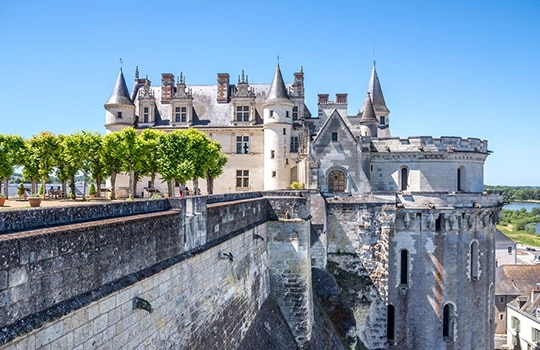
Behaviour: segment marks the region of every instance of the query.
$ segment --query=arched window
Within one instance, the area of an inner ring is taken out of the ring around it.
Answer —
[[[393,305],[389,304],[387,307],[387,324],[386,328],[387,338],[388,340],[393,341],[395,337],[395,308]]]
[[[455,310],[454,305],[450,303],[446,303],[443,308],[443,339],[446,341],[454,341],[454,336]]]
[[[339,170],[333,170],[329,173],[328,180],[328,191],[331,192],[344,192],[345,190],[345,173]]]
[[[471,243],[470,248],[470,279],[473,280],[478,280],[479,278],[479,250],[478,243],[476,240]]]
[[[400,173],[400,190],[405,191],[407,190],[408,186],[408,178],[409,172],[407,168],[406,167],[402,167]]]
[[[465,191],[465,170],[462,166],[457,169],[457,191]]]
[[[400,284],[403,285],[407,285],[408,283],[408,252],[406,249],[402,249],[400,253]]]

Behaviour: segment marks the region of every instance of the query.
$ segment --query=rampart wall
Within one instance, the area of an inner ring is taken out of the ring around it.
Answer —
[[[104,203],[70,209],[72,214],[80,211],[79,222],[63,226],[63,208],[41,208],[1,212],[0,216],[10,222],[28,222],[30,230],[21,225],[0,234],[0,330],[0,346],[4,349],[70,348],[74,349],[93,348],[127,349],[144,348],[175,349],[196,346],[200,348],[236,348],[271,291],[266,245],[267,238],[267,222],[282,216],[308,213],[308,199],[301,193],[291,191],[281,203],[277,193],[272,195],[272,203],[259,193],[210,197],[189,197],[185,199]],[[58,218],[46,227],[49,217]],[[133,209],[130,205],[144,209]]]

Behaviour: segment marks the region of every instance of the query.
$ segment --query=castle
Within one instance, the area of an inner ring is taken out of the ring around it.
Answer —
[[[493,311],[495,260],[494,232],[502,202],[501,196],[483,193],[483,165],[489,153],[487,141],[475,138],[447,137],[391,137],[389,114],[374,63],[362,109],[357,114],[348,115],[348,94],[337,94],[332,102],[327,94],[319,94],[316,116],[311,114],[304,101],[304,71],[296,72],[292,83],[285,85],[279,64],[270,84],[250,84],[243,71],[234,85],[228,73],[218,73],[216,85],[188,85],[182,73],[176,81],[173,73],[162,74],[161,86],[153,86],[148,78],[140,78],[137,69],[134,87],[130,95],[121,70],[112,93],[105,105],[107,131],[116,131],[128,126],[169,130],[195,127],[220,142],[229,159],[223,173],[215,182],[215,193],[287,189],[293,182],[301,183],[314,192],[311,203],[311,240],[309,257],[313,268],[331,271],[334,275],[347,276],[358,282],[346,286],[340,285],[343,294],[352,293],[358,297],[342,301],[353,315],[354,323],[347,331],[351,348],[361,342],[370,349],[492,349],[494,328]]]

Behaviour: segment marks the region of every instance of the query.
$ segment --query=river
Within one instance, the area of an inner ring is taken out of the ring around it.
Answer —
[[[519,210],[523,208],[524,208],[529,212],[534,208],[540,208],[540,203],[536,202],[510,202],[510,203],[504,206],[503,209],[510,210]]]

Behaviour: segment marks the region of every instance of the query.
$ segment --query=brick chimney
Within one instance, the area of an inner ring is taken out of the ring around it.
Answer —
[[[229,79],[230,77],[228,73],[218,73],[217,76],[217,102],[221,103],[225,103],[229,101]]]
[[[162,73],[162,78],[161,83],[162,81],[161,103],[170,103],[171,98],[174,94],[174,74],[170,73]]]
[[[347,104],[347,100],[348,94],[344,93],[337,93],[336,96],[336,103],[339,104]]]
[[[328,103],[329,95],[330,94],[318,94],[318,104],[326,104]]]

